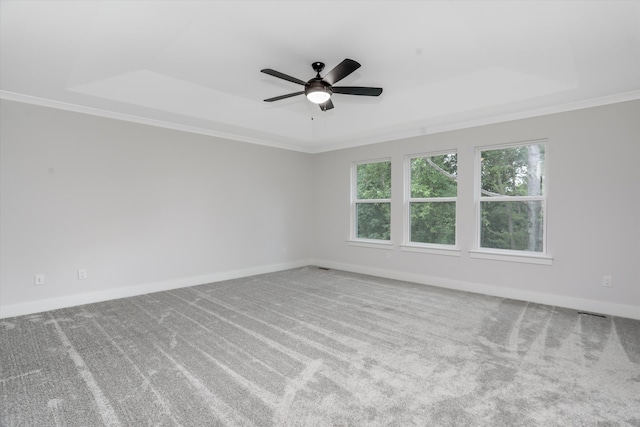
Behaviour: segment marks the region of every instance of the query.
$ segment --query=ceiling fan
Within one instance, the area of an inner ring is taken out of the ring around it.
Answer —
[[[307,82],[271,69],[262,69],[261,72],[279,78],[305,86],[304,90],[271,98],[265,99],[266,102],[272,102],[303,94],[312,102],[319,105],[320,109],[324,111],[334,108],[331,98],[332,93],[341,94],[367,96],[379,96],[382,92],[383,88],[350,86],[332,86],[336,83],[352,73],[361,66],[358,62],[350,59],[345,59],[322,78],[320,75],[326,65],[321,62],[316,62],[312,63],[312,69],[318,74]]]

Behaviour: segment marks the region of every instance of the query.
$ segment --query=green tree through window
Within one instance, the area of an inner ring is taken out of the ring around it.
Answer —
[[[409,242],[418,243],[448,245],[455,245],[456,231],[457,170],[457,153],[448,153],[447,154],[415,157],[409,159],[410,177],[409,212]]]
[[[544,252],[544,214],[546,198],[544,186],[545,160],[545,146],[541,144],[516,146],[480,151],[480,247],[487,248],[539,252]]]
[[[361,239],[390,240],[391,194],[391,161],[383,161],[379,162],[355,164],[356,189],[355,193],[355,237]]]

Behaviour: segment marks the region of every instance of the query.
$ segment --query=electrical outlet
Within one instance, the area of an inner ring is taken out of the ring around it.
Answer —
[[[602,286],[605,287],[612,287],[612,277],[610,276],[603,276],[602,282]]]
[[[45,281],[44,275],[42,274],[38,274],[34,276],[34,285],[39,285],[37,286],[44,285]]]
[[[78,280],[82,280],[87,279],[87,270],[85,269],[79,269],[78,272]]]

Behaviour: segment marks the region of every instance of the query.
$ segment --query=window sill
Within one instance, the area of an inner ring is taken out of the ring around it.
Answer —
[[[389,241],[364,240],[347,240],[347,244],[351,246],[364,247],[379,249],[384,249],[388,250],[393,248],[393,244]]]
[[[412,252],[432,254],[450,256],[460,256],[461,250],[455,247],[449,247],[441,246],[443,247],[429,246],[410,245],[404,244],[406,245],[400,245],[400,250],[407,252]]]
[[[552,265],[553,261],[553,257],[546,254],[539,254],[523,252],[519,252],[515,253],[511,252],[503,252],[483,250],[470,250],[469,254],[471,258],[495,260],[499,261],[516,262],[541,265]]]

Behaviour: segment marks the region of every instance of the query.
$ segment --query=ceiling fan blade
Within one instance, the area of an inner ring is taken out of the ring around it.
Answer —
[[[339,81],[352,73],[361,66],[358,62],[350,59],[345,59],[328,73],[323,79],[325,81],[331,85],[335,84]]]
[[[319,106],[322,111],[326,111],[334,108],[334,106],[331,100],[331,98],[324,103],[323,104],[319,104]]]
[[[285,74],[274,70],[272,69],[262,69],[261,72],[279,78],[295,83],[303,85],[307,85],[307,82],[301,80],[291,76]]]
[[[382,93],[383,89],[382,88],[366,87],[346,86],[341,87],[333,87],[332,89],[333,93],[353,95],[370,96],[378,96]]]
[[[295,96],[300,95],[304,93],[303,91],[299,91],[301,92],[297,92],[270,98],[263,100],[266,102],[271,102],[280,100]]]

